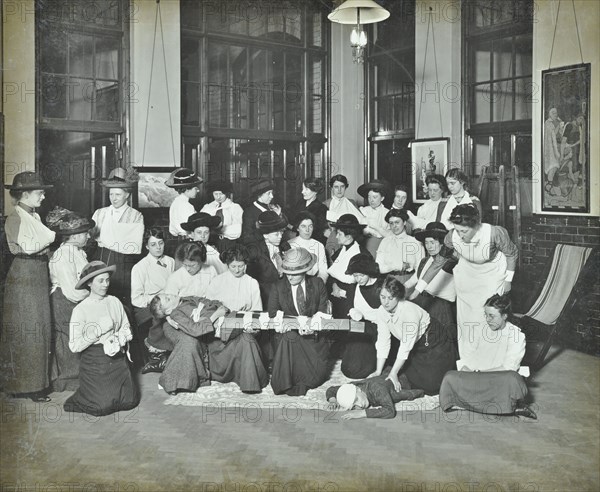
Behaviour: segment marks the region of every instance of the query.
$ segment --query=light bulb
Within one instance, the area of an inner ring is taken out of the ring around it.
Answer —
[[[360,36],[358,30],[355,28],[353,28],[350,39],[352,47],[358,45],[360,38]]]
[[[363,47],[367,45],[367,35],[365,31],[361,31],[359,37],[358,45]]]

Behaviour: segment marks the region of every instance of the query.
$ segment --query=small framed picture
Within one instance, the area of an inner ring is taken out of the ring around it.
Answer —
[[[543,107],[542,126],[543,130],[542,141],[542,158],[543,178],[541,181],[542,211],[568,214],[581,213],[586,214],[590,212],[590,192],[589,113],[591,64],[587,63],[551,69],[542,71],[542,93]]]
[[[428,175],[435,174],[445,175],[448,169],[449,153],[449,138],[434,138],[430,139],[415,140],[411,142],[412,176],[412,194],[413,202],[420,203],[425,202],[428,198],[427,188],[425,182]]]
[[[135,169],[139,174],[138,188],[137,193],[137,207],[141,209],[148,208],[168,208],[178,195],[177,191],[166,186],[165,182],[175,168],[167,167],[140,167]]]

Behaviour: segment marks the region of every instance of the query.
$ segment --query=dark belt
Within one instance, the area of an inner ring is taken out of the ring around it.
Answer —
[[[20,254],[16,254],[15,257],[16,258],[31,260],[34,260],[44,262],[49,262],[49,259],[47,255],[32,255]]]

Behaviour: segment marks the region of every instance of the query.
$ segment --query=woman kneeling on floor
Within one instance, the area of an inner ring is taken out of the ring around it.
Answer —
[[[116,297],[107,294],[110,283],[110,277],[116,270],[116,265],[108,266],[100,261],[93,261],[84,267],[75,289],[88,289],[91,293],[73,309],[70,324],[69,348],[74,352],[81,352],[79,375],[79,389],[65,402],[64,407],[66,411],[86,413],[97,416],[106,415],[119,411],[130,410],[138,405],[140,399],[139,392],[134,383],[126,358],[126,347],[132,336],[129,322],[122,304]]]
[[[458,371],[451,371],[447,373],[442,382],[440,390],[440,404],[444,412],[456,407],[488,414],[511,414],[536,419],[536,414],[523,402],[528,392],[524,379],[517,373],[525,353],[525,337],[518,327],[507,321],[511,308],[509,296],[495,294],[487,300],[484,307],[487,324],[483,329],[483,334],[478,340],[476,348],[468,357],[457,361]]]

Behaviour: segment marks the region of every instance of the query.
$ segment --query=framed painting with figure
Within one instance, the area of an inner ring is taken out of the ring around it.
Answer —
[[[413,202],[419,203],[423,203],[429,198],[425,181],[428,175],[436,174],[445,175],[448,169],[449,149],[449,138],[435,138],[416,140],[411,142],[412,178],[412,192]]]
[[[136,169],[139,174],[137,201],[139,209],[150,208],[169,208],[172,202],[178,195],[177,191],[166,186],[165,182],[175,168],[165,167],[141,167]]]
[[[542,72],[542,96],[543,104],[542,127],[542,162],[543,178],[541,182],[542,211],[570,214],[590,212],[589,114],[591,63],[549,69]]]

